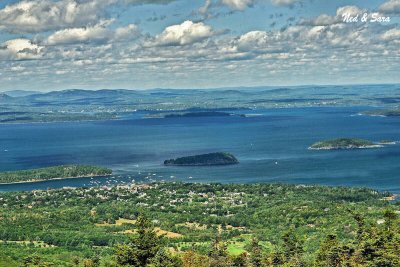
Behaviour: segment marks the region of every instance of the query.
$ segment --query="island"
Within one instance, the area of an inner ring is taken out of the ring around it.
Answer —
[[[182,157],[174,159],[165,160],[163,165],[172,166],[204,166],[223,165],[227,165],[238,164],[239,162],[236,157],[229,153],[221,152],[217,152],[215,153],[211,153],[192,156]]]
[[[103,176],[108,176],[112,174],[112,170],[107,168],[95,166],[87,165],[64,165],[60,166],[57,166],[35,169],[4,172],[0,172],[0,184],[22,183],[27,182],[37,182],[41,181],[61,179],[74,178],[88,177]]]
[[[357,138],[336,138],[338,139],[334,139],[317,142],[310,146],[309,149],[314,150],[329,150],[350,149],[358,149],[375,148],[382,147],[382,145],[374,143],[368,140]]]

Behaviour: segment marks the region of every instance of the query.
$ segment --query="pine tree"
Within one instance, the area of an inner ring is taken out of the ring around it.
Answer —
[[[128,244],[120,245],[116,247],[115,252],[116,259],[118,264],[123,266],[126,265],[137,267],[143,267],[147,265],[154,258],[158,252],[162,247],[163,241],[161,237],[158,237],[152,226],[150,222],[144,215],[140,215],[137,220],[137,235],[133,236]]]
[[[251,247],[250,261],[253,267],[261,267],[262,265],[262,251],[261,247],[257,238],[253,238],[252,242]]]

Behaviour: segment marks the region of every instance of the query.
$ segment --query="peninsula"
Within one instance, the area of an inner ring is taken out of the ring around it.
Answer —
[[[0,184],[20,183],[27,182],[37,182],[42,181],[59,179],[76,178],[85,177],[104,176],[108,176],[112,174],[112,170],[107,168],[87,165],[64,165],[60,166],[56,166],[44,168],[25,170],[2,172],[0,174]]]
[[[350,149],[358,149],[375,148],[382,147],[382,145],[374,143],[368,140],[356,138],[336,138],[338,139],[334,139],[317,142],[310,146],[309,149],[316,150],[329,150]]]
[[[229,153],[221,152],[217,152],[215,153],[211,153],[199,155],[183,157],[167,160],[164,161],[164,165],[171,166],[204,166],[223,165],[227,165],[238,164],[239,162],[236,157]]]

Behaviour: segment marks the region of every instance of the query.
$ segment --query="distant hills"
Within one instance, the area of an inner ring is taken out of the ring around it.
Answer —
[[[3,93],[11,97],[23,97],[36,94],[40,94],[42,93],[38,91],[34,91],[18,90],[14,90],[10,91],[7,91]]]
[[[217,111],[231,113],[232,110],[247,110],[277,108],[322,107],[342,106],[377,107],[388,109],[397,108],[400,99],[395,95],[400,85],[357,85],[355,86],[310,86],[288,87],[247,87],[208,89],[163,89],[141,90],[113,89],[89,90],[75,89],[47,92],[39,92],[32,90],[14,90],[0,93],[0,119],[0,123],[25,122],[72,121],[87,120],[93,120],[117,118],[138,111],[149,112],[149,118],[155,113],[167,113],[176,114],[180,112],[216,112]],[[23,117],[19,112],[26,112]],[[376,94],[378,89],[380,93],[378,97]],[[186,116],[193,116],[193,114],[187,114]],[[393,112],[388,115],[398,114]],[[207,114],[202,113],[201,117]]]

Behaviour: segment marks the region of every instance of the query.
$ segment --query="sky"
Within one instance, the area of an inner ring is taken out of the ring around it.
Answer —
[[[335,84],[400,83],[400,0],[357,0],[351,1],[303,0],[43,0],[1,0],[0,5],[0,91],[15,90],[28,90],[47,91],[78,88],[83,89],[100,89],[199,88]]]

